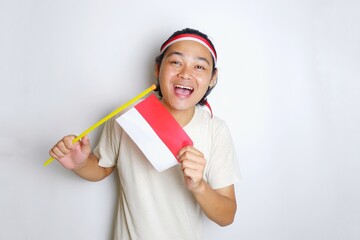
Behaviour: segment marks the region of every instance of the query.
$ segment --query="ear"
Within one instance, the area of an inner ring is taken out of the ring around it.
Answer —
[[[154,73],[155,79],[158,79],[159,78],[159,74],[160,68],[159,64],[155,64],[154,69]]]
[[[209,85],[210,88],[212,88],[216,86],[218,78],[218,71],[216,68],[211,78]]]

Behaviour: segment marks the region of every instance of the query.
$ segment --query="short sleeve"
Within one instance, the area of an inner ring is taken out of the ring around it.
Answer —
[[[122,129],[121,128],[115,121],[115,117],[105,123],[100,139],[96,147],[94,148],[93,153],[98,157],[99,161],[99,166],[106,167],[111,167],[116,165],[119,153],[119,149],[120,139],[122,133]]]
[[[240,171],[235,148],[230,132],[225,122],[219,121],[218,123],[213,125],[212,144],[210,158],[208,162],[207,175],[208,183],[215,189],[226,187],[236,183],[241,179]]]

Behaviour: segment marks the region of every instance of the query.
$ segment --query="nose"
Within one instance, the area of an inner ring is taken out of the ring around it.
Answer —
[[[191,79],[193,77],[192,74],[191,68],[188,66],[184,65],[181,69],[178,74],[179,77],[183,79]]]

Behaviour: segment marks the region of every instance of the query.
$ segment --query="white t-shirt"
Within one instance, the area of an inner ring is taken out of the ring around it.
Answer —
[[[183,177],[179,164],[161,173],[156,171],[137,146],[115,120],[111,119],[105,125],[100,141],[94,150],[94,154],[99,158],[99,165],[105,167],[117,166],[120,180],[117,220],[115,230],[115,240],[121,240],[198,240],[203,239],[202,211],[189,190],[185,186]],[[194,147],[204,154],[206,161],[206,166],[204,172],[204,178],[214,190],[234,184],[240,179],[240,175],[235,150],[231,136],[227,126],[222,120],[216,117],[211,117],[208,112],[197,106],[192,120],[183,128],[194,143]],[[153,150],[156,151],[156,145]]]

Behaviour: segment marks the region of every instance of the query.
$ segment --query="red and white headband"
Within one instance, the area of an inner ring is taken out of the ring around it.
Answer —
[[[216,66],[217,59],[217,55],[215,50],[212,46],[208,40],[198,35],[194,34],[180,34],[178,35],[173,37],[168,40],[161,46],[160,50],[160,54],[162,54],[168,47],[177,42],[182,41],[188,40],[197,42],[201,44],[207,48],[210,52],[214,60],[214,66]]]

